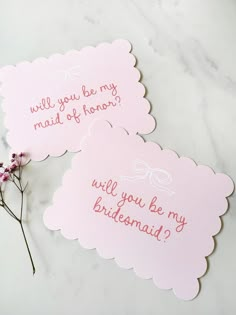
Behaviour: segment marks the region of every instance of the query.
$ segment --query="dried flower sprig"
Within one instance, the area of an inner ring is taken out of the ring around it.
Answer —
[[[19,154],[13,153],[11,158],[11,162],[9,166],[5,167],[1,161],[0,164],[0,205],[14,220],[19,223],[27,250],[31,263],[33,271],[33,274],[35,274],[35,268],[33,260],[31,253],[25,233],[23,225],[23,217],[24,199],[24,195],[27,185],[23,186],[22,179],[22,175],[23,169],[25,165],[23,162],[24,156],[25,158],[25,153],[21,153]],[[10,183],[14,185],[17,189],[19,191],[21,200],[20,205],[20,215],[18,216],[14,213],[7,203],[5,199],[5,194],[6,188]]]

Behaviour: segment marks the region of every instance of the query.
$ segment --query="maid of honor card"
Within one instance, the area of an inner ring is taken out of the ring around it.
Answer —
[[[26,151],[32,160],[44,160],[48,155],[55,156],[60,156],[66,151],[76,152],[80,150],[80,142],[86,134],[88,125],[94,120],[101,119],[109,120],[113,125],[123,127],[131,133],[147,134],[154,130],[155,124],[153,117],[149,113],[151,104],[144,98],[145,88],[140,82],[140,73],[135,67],[136,59],[130,52],[132,47],[127,40],[116,40],[111,43],[102,43],[95,47],[86,47],[78,51],[74,50],[63,54],[55,54],[48,58],[40,58],[30,62],[23,62],[13,66],[7,66],[0,69],[0,94],[3,98],[3,108],[5,112],[5,124],[8,130],[7,141],[14,152]]]

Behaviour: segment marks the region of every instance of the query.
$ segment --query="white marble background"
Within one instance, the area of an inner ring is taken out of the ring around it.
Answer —
[[[138,57],[138,66],[143,74],[143,82],[147,88],[147,96],[153,105],[152,114],[157,118],[157,129],[146,138],[194,159],[198,163],[209,165],[216,171],[225,172],[236,180],[236,15],[236,0],[135,0],[131,1],[93,0],[0,0],[0,66],[61,52],[119,38],[124,38],[132,41],[134,54]],[[27,213],[25,217],[27,233],[37,268],[36,276],[32,277],[31,268],[19,228],[4,212],[0,211],[0,315],[68,315],[77,314],[86,315],[181,314],[236,315],[236,203],[235,196],[230,197],[230,209],[223,219],[223,231],[216,238],[216,249],[209,259],[209,269],[206,275],[201,279],[202,289],[199,296],[191,302],[184,302],[177,299],[171,291],[163,291],[155,287],[152,281],[139,279],[132,271],[120,269],[113,260],[104,260],[98,256],[96,252],[82,249],[77,241],[67,241],[60,234],[48,231],[43,225],[42,218],[44,210],[52,201],[53,192],[59,187],[64,171],[69,168],[72,154],[67,154],[60,158],[51,158],[43,162],[29,165],[27,173],[30,183]],[[0,110],[0,158],[7,159],[8,149],[5,140],[6,131],[3,125],[3,114]]]

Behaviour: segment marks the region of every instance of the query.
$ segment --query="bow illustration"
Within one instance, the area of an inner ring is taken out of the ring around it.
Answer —
[[[81,67],[77,66],[74,66],[76,67],[72,67],[66,70],[59,70],[58,72],[62,73],[63,75],[64,73],[64,78],[65,80],[72,79],[79,77],[79,68]]]
[[[155,188],[160,191],[162,191],[170,195],[172,195],[176,193],[167,187],[165,187],[172,183],[172,176],[165,170],[157,168],[152,168],[145,162],[141,160],[135,160],[134,163],[134,170],[137,175],[133,176],[121,176],[121,180],[134,181],[143,180],[148,179],[150,184]]]

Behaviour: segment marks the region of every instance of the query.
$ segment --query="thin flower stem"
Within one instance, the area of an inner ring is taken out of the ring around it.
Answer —
[[[17,179],[20,184],[20,178],[14,174],[13,175],[12,182],[14,183],[18,190],[20,190],[20,188],[17,184],[15,180],[15,177]]]
[[[23,191],[24,193],[28,185],[28,181],[25,185],[24,189],[23,187]]]
[[[15,174],[12,175],[18,180],[20,180],[20,178]]]
[[[20,216],[20,224],[23,235],[27,249],[30,259],[32,266],[33,272],[33,276],[35,273],[35,268],[33,260],[29,246],[26,238],[23,226],[22,218],[23,216],[24,198],[24,191],[26,187],[23,189],[21,181],[22,172],[23,168],[22,169],[21,164],[20,162],[19,171],[19,180],[18,178],[19,184],[21,195],[21,199]]]
[[[9,181],[11,181],[17,188],[20,193],[21,197],[20,210],[20,217],[18,218],[5,202],[4,197],[4,190],[3,192],[1,185],[0,188],[0,206],[4,208],[7,213],[20,224],[20,225],[24,240],[27,250],[31,263],[33,271],[33,275],[34,275],[36,271],[32,256],[27,239],[25,233],[23,225],[23,219],[24,199],[24,193],[27,187],[28,183],[23,187],[22,182],[22,173],[23,169],[22,162],[22,158],[20,155],[18,167],[18,172],[17,176],[14,172],[9,172]]]
[[[24,198],[24,194],[22,190],[21,193],[21,204],[20,217],[20,221],[22,221],[23,209]]]
[[[23,170],[22,163],[22,159],[20,156],[19,169],[19,183],[21,181],[22,171]]]
[[[24,238],[27,249],[31,262],[33,271],[33,276],[35,273],[35,268],[33,260],[29,247],[25,234],[23,226],[22,218],[23,214],[24,200],[24,192],[26,188],[26,185],[23,190],[21,181],[22,171],[23,169],[20,163],[19,176],[19,183],[21,194],[21,200],[20,217],[20,222],[21,228]]]
[[[22,187],[21,180],[21,175],[19,176],[20,180],[19,178],[19,183],[21,195],[21,200],[20,215],[20,220],[22,221],[23,210],[24,198],[24,191]],[[20,173],[20,170],[19,171]]]
[[[15,181],[13,181],[14,184],[21,193],[21,190],[19,186],[17,185]]]
[[[19,222],[19,220],[11,210],[10,210],[4,203],[3,206],[2,206],[7,213],[14,219]]]
[[[14,214],[12,210],[8,207],[3,198],[3,193],[1,187],[0,190],[0,194],[2,205],[1,205],[9,215],[13,217],[15,220],[19,221],[18,217]]]
[[[26,237],[22,222],[23,221],[20,221],[20,225],[24,239],[27,249],[30,259],[33,271],[33,275],[34,275],[36,270],[35,269],[35,268],[33,260],[29,247]]]

